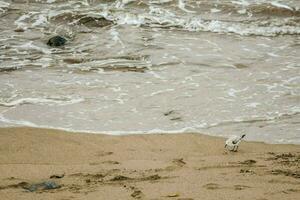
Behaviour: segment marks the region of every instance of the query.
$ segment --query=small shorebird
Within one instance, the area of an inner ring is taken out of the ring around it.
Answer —
[[[244,137],[247,135],[245,134],[241,135],[243,136],[232,136],[226,140],[225,144],[225,148],[226,148],[231,151],[237,152],[239,144]]]

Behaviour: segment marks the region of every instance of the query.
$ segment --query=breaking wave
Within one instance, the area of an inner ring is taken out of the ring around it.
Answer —
[[[145,27],[170,28],[174,28],[189,31],[205,31],[219,33],[232,33],[242,35],[273,36],[281,35],[300,34],[300,13],[299,9],[275,2],[271,3],[266,3],[242,4],[243,1],[222,2],[220,5],[215,3],[206,1],[198,5],[192,1],[189,4],[181,0],[177,2],[173,1],[156,1],[144,2],[139,4],[138,1],[124,1],[102,2],[92,6],[88,3],[80,5],[80,9],[73,7],[64,4],[37,12],[30,12],[22,16],[14,22],[18,27],[24,29],[38,27],[51,28],[56,30],[60,24],[66,24],[72,28],[74,32],[82,31],[82,26],[88,29],[110,26],[114,24],[121,25],[125,24]],[[274,19],[269,17],[275,16]]]

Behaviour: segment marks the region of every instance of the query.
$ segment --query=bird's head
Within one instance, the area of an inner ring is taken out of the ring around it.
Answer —
[[[247,135],[245,134],[244,134],[240,137],[243,138]]]

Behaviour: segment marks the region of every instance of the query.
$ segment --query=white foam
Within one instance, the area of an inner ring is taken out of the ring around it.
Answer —
[[[240,0],[238,1],[231,1],[231,3],[240,5],[244,6],[248,6],[251,4],[245,0]]]
[[[32,26],[30,27],[44,26],[48,24],[48,21],[45,15],[43,14],[38,15],[36,18],[35,16],[36,20],[33,24],[32,22]]]
[[[5,12],[10,5],[10,3],[6,2],[0,1],[0,13],[3,12]]]
[[[56,105],[66,105],[79,103],[84,101],[84,99],[83,98],[73,99],[59,99],[41,98],[22,98],[8,102],[0,102],[0,106],[11,107],[12,107],[25,104],[39,104],[44,105],[46,104],[51,105],[55,104]]]
[[[260,105],[262,104],[257,102],[253,102],[251,103],[246,104],[246,107],[255,108]]]
[[[124,49],[125,47],[125,46],[120,37],[119,33],[115,28],[111,28],[109,32],[112,38],[112,42],[113,41],[116,43],[122,44],[121,45]],[[109,46],[110,48],[110,45]]]
[[[51,4],[52,3],[56,2],[56,0],[47,0],[47,3]]]
[[[174,1],[172,0],[150,0],[150,4],[163,4],[168,3]]]
[[[219,9],[214,8],[209,11],[212,13],[217,13],[222,11]]]
[[[185,8],[185,0],[178,0],[178,7],[185,12],[190,13],[195,13],[195,11],[192,11]]]
[[[18,28],[21,28],[26,30],[28,27],[27,28],[27,23],[24,22],[25,20],[30,18],[31,17],[31,13],[27,14],[25,14],[19,17],[14,23],[16,25],[17,25]]]
[[[160,90],[152,93],[148,96],[153,96],[161,94],[168,92],[171,92],[176,90],[174,89],[168,89],[164,90]]]
[[[245,88],[240,90],[233,89],[235,88],[230,88],[227,93],[228,95],[232,97],[236,97],[236,94],[242,92],[246,91],[250,88],[248,87]]]
[[[188,14],[184,15],[180,15],[174,11],[157,6],[149,5],[149,13],[142,12],[139,14],[128,9],[122,8],[114,8],[115,4],[111,5],[107,4],[100,6],[101,12],[96,13],[92,11],[88,11],[84,10],[83,14],[91,14],[104,17],[117,23],[122,25],[126,24],[139,26],[144,25],[152,27],[175,27],[190,31],[203,31],[221,33],[233,33],[243,35],[253,35],[272,36],[290,34],[300,34],[300,24],[291,25],[294,23],[293,19],[268,19],[267,21],[261,21],[241,22],[214,20],[204,20],[202,19],[192,11],[186,9],[186,0],[178,0],[178,7]],[[56,16],[76,12],[71,10],[44,10],[39,13],[35,12],[30,12],[27,14],[22,16],[15,22],[19,27],[24,28],[40,26],[44,26],[48,24],[47,18],[49,19]],[[244,7],[238,11],[241,15],[248,13],[245,7],[250,5],[248,1],[242,0],[238,1],[230,1],[233,3]],[[288,6],[276,2],[272,2],[273,6],[281,7],[287,9],[293,9]],[[123,5],[132,2],[131,0],[127,0],[125,1],[117,1]],[[220,12],[220,10],[213,8],[210,12]],[[168,1],[155,1],[154,3],[163,3]],[[267,27],[264,23],[269,25]],[[293,23],[289,23],[290,20]]]
[[[15,46],[18,48],[24,50],[36,50],[41,52],[45,54],[50,54],[51,52],[50,50],[45,48],[39,47],[33,44],[33,41],[30,41],[22,45],[18,46]]]
[[[135,25],[139,26],[143,24],[145,24],[145,17],[141,15],[139,15],[128,13],[124,13],[122,14],[117,16],[117,23],[122,25],[123,24],[131,25]]]
[[[287,9],[293,11],[293,8],[290,7],[286,5],[276,2],[272,1],[270,4],[276,7]]]
[[[264,26],[260,26],[257,24],[250,24],[226,22],[224,22],[216,20],[208,21],[204,21],[199,18],[194,18],[192,19],[184,22],[182,25],[183,28],[190,31],[203,31],[207,32],[226,33],[235,33],[241,35],[253,35],[272,36],[288,34],[300,34],[300,27],[294,26],[285,25],[286,22],[274,22],[274,25]]]
[[[23,120],[16,120],[8,119],[4,117],[1,114],[0,116],[0,122],[6,123],[9,124],[19,125],[24,126],[33,127],[37,127],[39,126],[31,122]]]
[[[240,10],[236,11],[240,14],[247,14],[247,9],[242,9]]]

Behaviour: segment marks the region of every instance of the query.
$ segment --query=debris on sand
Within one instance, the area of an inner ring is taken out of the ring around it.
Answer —
[[[184,158],[180,158],[178,159],[174,159],[172,162],[178,166],[182,167],[182,166],[186,165],[186,162],[182,159]]]
[[[64,177],[66,175],[64,174],[53,174],[55,175],[51,175],[50,178],[51,179],[59,179]]]
[[[250,160],[246,160],[241,162],[238,162],[243,165],[252,165],[256,163],[256,161],[251,159],[248,159]]]
[[[142,181],[156,180],[158,180],[162,178],[162,177],[157,174],[156,174],[154,175],[153,175],[141,178]]]
[[[43,182],[35,184],[30,184],[26,182],[22,183],[21,187],[24,189],[29,191],[32,192],[40,191],[49,190],[61,188],[61,185],[58,184],[52,181],[47,181]]]
[[[255,174],[255,172],[250,169],[242,169],[241,168],[240,173],[244,173]]]
[[[23,181],[23,182],[18,183],[16,184],[12,184],[4,186],[2,186],[1,185],[0,190],[11,188],[21,188],[25,187],[29,185],[29,183]]]
[[[296,178],[300,178],[300,171],[284,170],[278,169],[274,169],[276,170],[272,170],[271,173],[274,175],[283,175]]]
[[[277,154],[270,152],[269,154],[273,156],[267,159],[268,160],[272,160],[280,164],[285,165],[292,166],[296,166],[300,164],[300,155],[289,153],[285,153]]]
[[[118,175],[113,178],[109,180],[112,181],[119,181],[129,180],[133,179],[125,176],[119,175]]]

